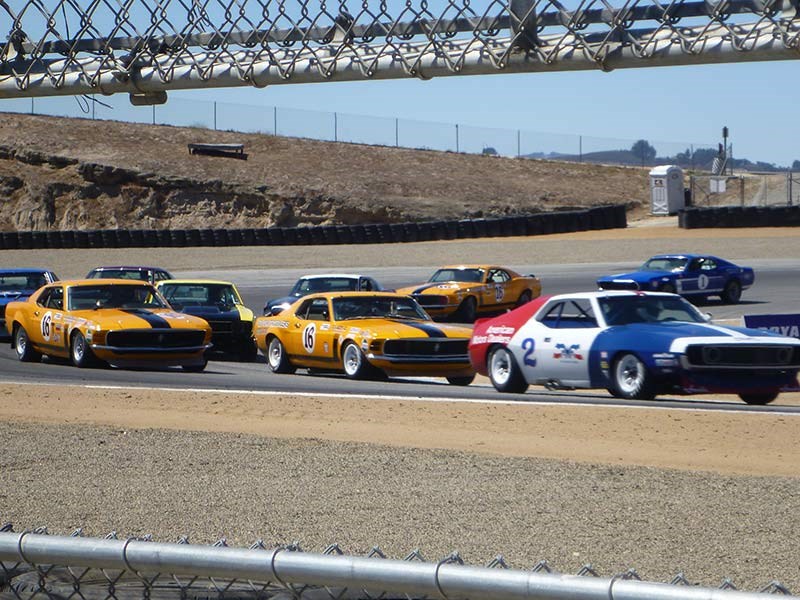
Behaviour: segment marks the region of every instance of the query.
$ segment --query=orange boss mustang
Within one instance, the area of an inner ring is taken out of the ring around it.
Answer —
[[[260,317],[255,321],[255,335],[259,349],[263,352],[272,371],[278,373],[293,373],[298,367],[343,372],[350,378],[357,379],[384,375],[445,377],[452,385],[468,385],[475,376],[467,355],[467,345],[472,328],[435,324],[413,298],[393,293],[355,292],[330,292],[305,296],[277,315]]]
[[[188,371],[201,371],[206,367],[205,350],[210,347],[211,329],[204,319],[174,312],[168,304],[149,283],[135,280],[89,280],[59,281],[41,288],[25,301],[9,303],[6,312],[6,326],[12,337],[12,345],[20,361],[39,361],[42,355],[70,358],[77,367],[90,366],[101,361],[117,366],[181,366]]]
[[[412,295],[434,319],[454,318],[464,322],[473,322],[478,314],[498,312],[520,306],[541,295],[541,281],[533,275],[523,276],[508,268],[488,265],[461,265],[443,267],[437,270],[425,284],[397,289],[398,293]]]

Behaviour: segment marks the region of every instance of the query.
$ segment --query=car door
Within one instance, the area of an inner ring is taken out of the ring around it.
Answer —
[[[552,301],[545,306],[537,319],[542,328],[539,334],[537,357],[538,367],[536,379],[540,382],[552,380],[569,387],[589,387],[589,350],[594,340],[601,330],[590,299],[586,298],[566,298]]]
[[[289,338],[287,348],[294,363],[310,366],[331,366],[337,362],[334,352],[333,335],[329,302],[328,298],[310,298],[302,303],[295,314],[296,318],[288,333]]]
[[[28,314],[29,319],[25,326],[29,337],[35,347],[48,354],[65,355],[64,345],[64,291],[62,286],[49,286],[37,298],[33,310]]]
[[[509,284],[510,286],[511,276],[507,271],[497,268],[489,268],[487,272],[485,284],[482,293],[482,306],[492,309],[499,309],[511,302]]]

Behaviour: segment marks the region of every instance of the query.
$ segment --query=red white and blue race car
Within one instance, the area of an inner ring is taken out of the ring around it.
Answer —
[[[600,291],[539,298],[506,314],[477,322],[469,345],[470,359],[477,372],[489,376],[495,388],[502,392],[523,393],[532,383],[553,389],[604,388],[617,398],[650,399],[661,393],[737,393],[747,404],[766,404],[775,399],[781,391],[798,391],[797,375],[800,370],[800,340],[760,330],[716,325],[687,301],[675,294],[615,291]]]

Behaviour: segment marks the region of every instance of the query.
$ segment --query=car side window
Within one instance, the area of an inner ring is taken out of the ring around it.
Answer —
[[[44,291],[37,299],[37,304],[43,307],[46,307],[49,301],[53,291],[53,288],[49,288]]]
[[[701,258],[696,258],[691,260],[687,268],[688,271],[695,271],[700,269],[702,262],[703,264],[703,259]]]
[[[312,303],[312,300],[307,300],[300,305],[295,313],[298,318],[304,319],[308,319],[308,312],[310,307]]]
[[[708,271],[715,270],[717,267],[716,262],[709,258],[705,258],[700,266],[700,270],[704,271]]]
[[[590,300],[586,299],[572,299],[554,303],[552,307],[548,308],[542,317],[539,319],[542,324],[550,328],[559,329],[567,329],[590,328],[599,327]]]
[[[360,281],[360,290],[363,291],[374,291],[373,283],[371,279],[367,278],[362,278]]]
[[[48,308],[52,308],[58,310],[63,310],[64,303],[63,300],[63,290],[61,287],[51,288],[49,298],[45,305]]]
[[[310,320],[325,321],[329,320],[328,300],[324,298],[317,298],[312,301],[309,307],[307,319]]]
[[[510,278],[509,274],[505,271],[498,269],[494,269],[489,272],[489,281],[496,283],[503,283],[509,280]]]

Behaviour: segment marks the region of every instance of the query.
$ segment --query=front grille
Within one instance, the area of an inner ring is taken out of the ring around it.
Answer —
[[[208,322],[211,328],[214,333],[230,333],[234,331],[233,322],[229,320],[225,321],[213,321],[209,320]]]
[[[701,345],[689,346],[686,351],[687,358],[690,364],[698,366],[717,367],[777,367],[800,366],[800,348],[784,345],[757,346],[737,345]]]
[[[407,339],[405,340],[387,340],[384,345],[383,351],[385,355],[400,356],[459,356],[463,355],[466,359],[468,340],[464,339]]]
[[[430,295],[414,294],[413,297],[421,306],[426,307],[439,307],[448,304],[447,297],[442,295]]]
[[[632,281],[610,281],[606,282],[598,283],[598,287],[603,290],[640,290],[639,286],[636,282]]]
[[[147,330],[125,330],[108,332],[106,342],[108,346],[123,348],[173,348],[196,347],[202,346],[204,342],[205,332],[201,330],[183,329],[149,329]]]

